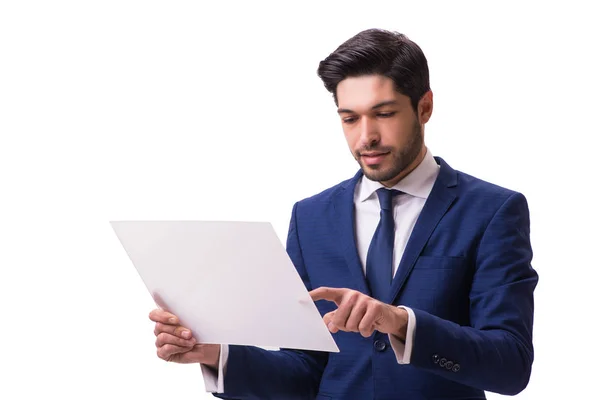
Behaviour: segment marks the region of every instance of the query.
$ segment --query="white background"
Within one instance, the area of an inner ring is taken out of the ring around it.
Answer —
[[[517,399],[590,398],[596,386],[599,354],[595,332],[599,260],[597,256],[598,218],[596,146],[600,63],[597,59],[600,31],[590,2],[418,2],[280,2],[120,1],[5,1],[0,4],[0,320],[0,397],[8,399],[200,398],[207,398],[198,366],[168,364],[155,357],[153,327],[147,316],[154,304],[107,222],[113,219],[210,219],[271,221],[284,241],[293,203],[354,175],[357,167],[346,146],[333,102],[316,75],[317,64],[347,38],[366,28],[377,27],[402,31],[421,46],[429,60],[435,110],[426,130],[427,146],[457,169],[524,193],[530,204],[535,267],[541,276],[536,295],[535,335],[536,357],[530,385]]]

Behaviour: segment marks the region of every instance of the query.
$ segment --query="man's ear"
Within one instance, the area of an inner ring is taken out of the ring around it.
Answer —
[[[417,113],[420,124],[424,124],[428,122],[432,114],[433,108],[433,94],[431,90],[429,90],[423,95],[419,101]]]

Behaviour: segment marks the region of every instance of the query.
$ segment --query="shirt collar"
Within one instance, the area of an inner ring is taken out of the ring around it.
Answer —
[[[439,166],[435,160],[430,150],[427,148],[427,152],[421,163],[412,171],[392,188],[416,197],[427,199],[432,189],[439,172]],[[379,188],[384,187],[380,182],[374,181],[369,179],[363,175],[359,184],[358,201],[363,202],[372,196]]]

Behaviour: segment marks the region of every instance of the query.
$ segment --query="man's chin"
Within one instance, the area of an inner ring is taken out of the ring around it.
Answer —
[[[383,169],[378,165],[367,166],[361,164],[361,168],[365,176],[369,179],[373,181],[384,182],[392,179],[398,174],[394,174],[393,171]]]

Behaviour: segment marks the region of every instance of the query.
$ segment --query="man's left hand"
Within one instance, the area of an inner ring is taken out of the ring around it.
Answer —
[[[344,288],[337,288],[321,287],[313,290],[309,293],[313,301],[324,300],[334,302],[338,308],[324,315],[323,320],[333,334],[339,331],[352,332],[359,332],[364,337],[369,337],[376,330],[382,333],[392,334],[401,340],[405,341],[408,319],[408,314],[405,309],[384,303],[355,290]]]

